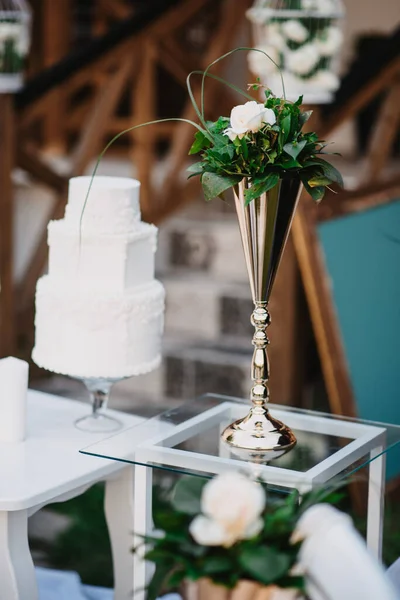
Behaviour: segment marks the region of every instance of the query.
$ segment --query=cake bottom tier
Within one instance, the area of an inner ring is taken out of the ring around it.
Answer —
[[[134,376],[151,371],[159,365],[161,358],[161,342],[164,320],[164,303],[165,295],[163,286],[157,281],[122,294],[113,294],[106,290],[102,293],[61,287],[48,276],[44,276],[38,282],[36,294],[35,345],[32,355],[33,360],[38,366],[57,373],[86,378],[91,377],[117,378]]]

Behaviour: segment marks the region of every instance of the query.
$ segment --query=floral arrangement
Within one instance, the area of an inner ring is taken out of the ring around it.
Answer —
[[[28,25],[22,22],[9,20],[5,21],[0,20],[0,74],[12,74],[21,72],[25,58],[28,52],[30,43],[29,36],[29,29]]]
[[[249,10],[249,18],[258,25],[257,46],[271,56],[284,74],[288,89],[300,89],[315,88],[330,92],[336,91],[339,86],[339,82],[334,61],[343,43],[343,33],[337,22],[338,8],[334,0],[288,0],[279,3],[279,8],[269,8],[270,2],[264,2],[265,8],[260,7]],[[273,76],[277,71],[275,66],[260,60],[260,56],[255,53],[249,53],[249,65],[252,72],[263,77]]]
[[[225,190],[241,181],[244,177],[251,180],[251,187],[245,193],[247,204],[275,186],[283,178],[300,178],[306,189],[315,201],[320,201],[324,196],[326,187],[334,183],[343,184],[341,175],[332,165],[322,158],[325,146],[314,132],[303,133],[302,129],[312,112],[301,112],[302,97],[293,103],[281,98],[276,98],[268,88],[265,92],[265,103],[259,103],[253,100],[232,108],[230,118],[221,117],[215,122],[204,122],[204,128],[196,133],[190,154],[201,154],[201,160],[190,167],[191,176],[200,175],[206,201],[222,194]],[[261,86],[255,83],[252,87],[257,90]]]
[[[256,102],[249,93],[211,73],[213,65],[239,51],[253,51],[262,55],[264,59],[274,62],[264,51],[255,48],[239,47],[228,52],[209,64],[205,70],[190,72],[187,78],[187,90],[200,123],[182,118],[168,118],[134,125],[118,133],[104,148],[97,160],[88,189],[81,214],[81,224],[93,181],[102,158],[113,143],[125,134],[139,128],[159,123],[175,121],[189,123],[197,130],[189,155],[200,154],[201,159],[188,168],[189,178],[199,175],[206,200],[211,200],[246,178],[251,185],[245,192],[246,204],[278,185],[280,180],[290,178],[300,180],[313,199],[318,202],[323,198],[327,187],[334,183],[343,186],[341,174],[320,155],[329,154],[325,150],[326,146],[314,132],[303,132],[303,127],[311,115],[311,111],[301,111],[302,96],[295,102],[286,100],[284,79],[281,74],[283,97],[277,97],[266,87],[264,103]],[[205,80],[209,77],[217,80],[246,98],[247,102],[232,109],[230,118],[222,116],[215,122],[206,121],[204,111],[204,94]],[[194,74],[202,76],[200,108],[195,100],[190,81]],[[255,91],[265,87],[258,82],[248,86]]]
[[[154,513],[155,536],[145,536],[144,541],[148,548],[145,558],[154,563],[156,568],[148,589],[148,600],[153,600],[164,591],[177,590],[184,581],[196,581],[206,578],[223,587],[233,589],[243,580],[256,582],[269,587],[270,600],[299,600],[304,598],[305,584],[298,558],[303,532],[296,529],[296,524],[304,511],[312,505],[322,502],[336,503],[341,497],[337,491],[313,492],[299,497],[298,491],[286,496],[271,497],[262,485],[239,473],[231,472],[219,476],[207,482],[203,478],[183,477]]]

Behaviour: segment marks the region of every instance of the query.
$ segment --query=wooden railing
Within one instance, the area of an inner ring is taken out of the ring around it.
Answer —
[[[131,99],[131,116],[117,123],[121,128],[157,118],[156,100],[164,93],[157,86],[156,71],[160,65],[183,87],[189,71],[201,69],[232,47],[240,26],[244,23],[244,12],[251,2],[231,0],[177,0],[166,3],[160,0],[156,17],[146,8],[115,27],[103,38],[96,39],[88,49],[80,51],[47,70],[29,84],[15,99],[13,109],[10,98],[2,97],[9,112],[15,112],[18,126],[13,133],[7,124],[7,145],[3,144],[1,153],[7,153],[7,161],[3,161],[0,180],[7,193],[0,198],[0,276],[2,287],[0,298],[0,355],[9,354],[15,349],[16,334],[14,325],[18,323],[18,332],[32,331],[32,308],[36,283],[45,268],[47,259],[47,233],[45,227],[39,237],[22,280],[16,289],[12,274],[12,244],[11,187],[4,183],[5,178],[9,183],[12,164],[18,165],[54,192],[55,202],[49,217],[54,220],[63,217],[69,178],[83,174],[111,136],[109,124],[113,121],[121,99],[127,92]],[[132,132],[130,138],[137,176],[142,184],[142,210],[144,219],[157,223],[197,193],[198,183],[182,183],[180,173],[185,162],[193,131],[186,123],[160,125]],[[55,91],[62,92],[65,110],[63,126],[66,132],[76,131],[83,124],[76,141],[69,150],[69,169],[61,175],[45,158],[36,135],[48,108],[46,100]],[[202,56],[189,51],[181,39],[182,33],[206,9],[217,16]],[[206,100],[209,116],[217,115],[221,111],[228,112],[234,101],[214,80],[206,88]],[[168,166],[163,184],[156,188],[151,177],[156,164],[158,143],[168,138],[169,148],[165,161]],[[72,100],[80,90],[89,86],[91,92],[84,101],[74,104]],[[196,119],[191,103],[187,101],[180,116]],[[15,156],[10,138],[16,140]],[[222,67],[218,64],[214,72],[219,73]],[[157,1],[149,4],[153,12]],[[194,84],[195,94],[199,87]]]

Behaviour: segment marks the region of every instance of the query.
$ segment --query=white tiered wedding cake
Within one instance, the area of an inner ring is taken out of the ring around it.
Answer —
[[[49,258],[49,273],[38,281],[36,296],[36,339],[32,357],[37,365],[57,373],[80,377],[122,378],[145,373],[157,367],[161,357],[160,352],[164,315],[164,288],[154,277],[154,256],[156,248],[157,227],[141,222],[139,199],[140,183],[132,178],[95,177],[81,223],[81,216],[91,177],[78,177],[70,180],[68,203],[64,219],[50,222],[48,228]]]

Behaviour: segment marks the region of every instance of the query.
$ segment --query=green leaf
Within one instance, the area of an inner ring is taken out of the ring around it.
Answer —
[[[306,177],[301,177],[303,183],[306,190],[310,195],[314,201],[319,202],[322,200],[325,194],[325,187],[322,186],[312,187],[308,184],[308,181]]]
[[[344,187],[343,179],[341,173],[330,163],[323,159],[313,158],[313,163],[321,167],[324,175],[329,178],[331,182],[336,182],[340,187]]]
[[[285,117],[284,117],[281,123],[281,127],[283,135],[283,143],[285,144],[289,138],[291,126],[291,115],[289,114]]]
[[[201,182],[203,187],[205,198],[208,201],[218,196],[228,189],[241,181],[242,176],[230,175],[220,175],[216,173],[208,172],[204,172],[201,178]]]
[[[308,185],[313,188],[320,186],[324,186],[324,187],[329,185],[333,182],[328,178],[324,176],[315,176],[308,180]]]
[[[166,563],[156,564],[156,568],[153,576],[148,586],[147,591],[147,600],[156,600],[161,594],[163,590],[165,582],[170,574],[173,568],[170,564]]]
[[[309,111],[301,112],[299,118],[299,122],[300,120],[301,127],[309,120],[313,112],[312,110]]]
[[[240,145],[244,159],[247,160],[249,152],[248,153],[248,148],[245,137],[241,137],[243,138],[240,138]]]
[[[198,515],[201,511],[201,498],[202,490],[207,481],[202,478],[191,476],[183,476],[178,482],[174,489],[171,501],[172,507],[179,512],[191,515]]]
[[[286,574],[291,565],[291,557],[270,547],[257,545],[258,546],[248,546],[241,551],[238,557],[239,562],[242,567],[250,577],[266,585],[270,584],[277,580]]]
[[[307,144],[307,140],[303,140],[299,142],[288,143],[283,146],[283,150],[290,156],[294,159],[296,160],[299,155],[306,145]]]
[[[195,134],[195,140],[192,145],[189,152],[189,155],[195,154],[201,151],[202,149],[210,147],[211,143],[208,137],[201,131],[197,131]]]
[[[256,183],[249,188],[245,192],[245,206],[249,206],[250,202],[254,200],[263,194],[267,192],[277,185],[280,179],[279,174],[274,172],[267,175],[266,178],[261,181]]]
[[[233,560],[229,556],[223,555],[218,556],[210,556],[205,558],[203,565],[203,571],[205,575],[210,575],[218,573],[222,573],[230,571],[235,569],[235,565]]]
[[[203,163],[204,162],[200,161],[190,165],[187,169],[187,172],[190,173],[196,173],[196,174],[203,171]]]

